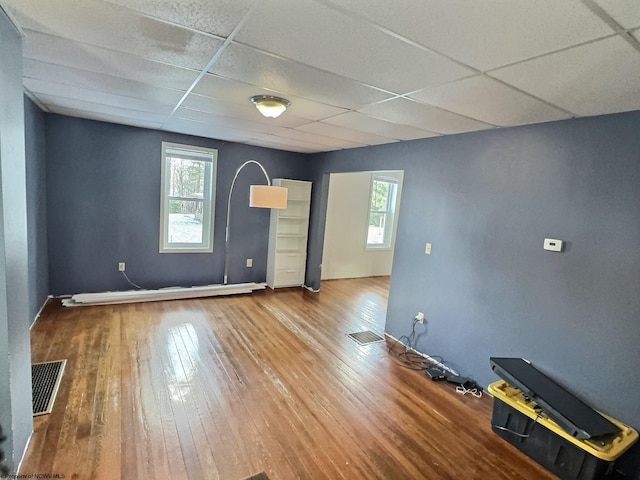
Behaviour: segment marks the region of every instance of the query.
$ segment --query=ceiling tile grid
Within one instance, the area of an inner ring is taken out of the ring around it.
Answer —
[[[445,134],[451,134],[486,129],[494,126],[429,105],[403,98],[398,98],[368,106],[357,111],[388,122],[400,123],[436,133]]]
[[[484,0],[480,2],[470,2],[466,0],[404,0],[400,9],[396,3],[365,0],[324,0],[325,2],[353,13],[433,50],[482,71],[492,69],[612,34],[611,28],[594,14],[579,0],[537,0],[533,2],[521,2],[509,0]]]
[[[440,84],[470,75],[472,71],[446,58],[398,39],[383,32],[364,20],[347,16],[311,0],[265,0],[249,18],[235,40],[271,53],[382,89],[401,94],[427,86]],[[263,20],[278,8],[283,12],[278,18],[278,27],[290,35],[274,35],[273,26]]]
[[[496,125],[507,126],[536,123],[570,118],[572,115],[512,88],[489,77],[479,75],[450,83],[431,89],[426,89],[413,93],[411,97],[420,101],[472,118]]]
[[[489,74],[577,115],[588,116],[635,110],[640,109],[640,89],[638,81],[640,77],[640,52],[636,50],[620,37],[612,37],[607,39],[576,47],[500,69]]]
[[[308,153],[393,142],[640,109],[640,2],[636,0],[537,0],[533,2],[447,0],[403,0],[402,4],[375,0],[0,0],[24,31],[24,85],[29,95],[48,111],[87,118]],[[283,96],[292,104],[279,119],[263,119],[248,99],[259,94]],[[275,30],[267,18],[279,19]]]

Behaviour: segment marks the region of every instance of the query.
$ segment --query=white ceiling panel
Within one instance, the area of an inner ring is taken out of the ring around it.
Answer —
[[[640,109],[640,90],[638,80],[640,76],[640,53],[618,36],[567,50],[495,71],[491,75],[578,115],[595,115]]]
[[[227,48],[216,64],[212,67],[211,72],[220,76],[248,83],[278,92],[288,92],[295,96],[342,108],[356,108],[361,105],[378,101],[391,97],[391,95],[349,79],[258,51],[250,47],[234,44]]]
[[[274,119],[264,119],[253,105],[242,105],[191,93],[182,104],[182,106],[191,110],[196,110],[216,115],[227,117],[231,117],[260,122],[265,121],[269,123],[280,127],[293,128],[309,122],[309,120],[297,117],[287,114]]]
[[[20,9],[15,11],[18,21],[25,27],[31,30],[37,30],[52,36],[62,37],[86,44],[123,52],[164,63],[189,68],[202,69],[214,53],[222,44],[222,40],[140,15],[121,7],[99,0],[67,1],[20,0]]]
[[[417,47],[387,34],[364,20],[345,15],[310,0],[264,0],[249,17],[245,26],[236,37],[236,41],[309,65],[380,88],[400,94],[428,86],[433,86],[470,75],[472,71],[441,56]],[[265,21],[277,7],[283,11],[278,18],[278,29],[294,35],[297,41],[292,42],[290,36],[274,34],[272,23]],[[371,55],[371,45],[376,45],[375,54]],[[396,75],[401,70],[404,75]]]
[[[259,114],[249,99],[255,95],[268,95],[285,96],[292,103],[287,112],[287,116],[291,115],[312,120],[316,120],[341,113],[346,111],[346,109],[337,107],[290,95],[285,92],[274,91],[261,88],[246,83],[228,79],[209,74],[206,74],[193,90],[194,93],[230,102],[234,102],[239,105],[251,106],[255,114]]]
[[[27,89],[38,97],[44,96],[66,98],[91,103],[95,103],[107,106],[117,107],[162,115],[166,118],[171,112],[173,107],[171,105],[154,102],[138,98],[111,94],[88,89],[34,79],[25,79],[24,84]]]
[[[163,123],[136,118],[128,115],[124,116],[120,115],[114,115],[96,111],[73,108],[68,108],[56,103],[45,105],[51,113],[55,113],[72,117],[76,117],[105,122],[117,124],[128,125],[136,127],[152,129],[160,129]]]
[[[343,139],[358,145],[373,145],[396,142],[396,139],[379,136],[364,132],[321,122],[312,122],[299,127],[296,129],[320,135]]]
[[[312,153],[316,152],[336,150],[336,148],[334,147],[300,141],[293,139],[284,137],[280,137],[272,135],[268,135],[259,138],[250,140],[248,143],[253,145],[303,153]]]
[[[111,3],[119,5],[152,17],[223,37],[227,37],[246,14],[255,0],[199,0],[106,0]]]
[[[442,109],[403,98],[399,98],[366,107],[358,110],[362,113],[384,120],[396,123],[403,123],[418,128],[441,134],[450,134],[491,128],[492,126]]]
[[[640,2],[637,0],[595,0],[615,21],[623,27],[628,29],[638,27],[640,27]]]
[[[240,118],[226,117],[210,113],[180,107],[172,117],[177,118],[201,122],[215,127],[219,127],[229,129],[236,129],[256,132],[256,137],[259,134],[275,134],[287,130],[286,128],[267,122],[253,121]]]
[[[169,88],[186,91],[198,75],[197,71],[171,66],[124,53],[78,43],[63,39],[30,31],[24,46],[24,54],[25,58],[94,72],[136,81],[155,86]]]
[[[164,130],[191,135],[195,135],[209,138],[222,139],[235,142],[246,143],[257,135],[255,132],[242,130],[234,128],[228,128],[218,125],[211,125],[207,123],[181,118],[173,118],[162,126],[163,131]]]
[[[136,110],[131,108],[126,108],[92,102],[70,98],[57,96],[40,94],[37,98],[52,112],[58,112],[63,108],[68,110],[72,110],[90,113],[90,115],[78,115],[87,118],[96,119],[100,120],[102,115],[112,118],[129,119],[137,121],[156,124],[160,124],[166,120],[166,115]],[[126,122],[120,121],[116,123],[122,123],[133,124]]]
[[[537,0],[532,2],[505,0],[487,0],[472,2],[465,0],[403,0],[402,4],[391,2],[372,2],[368,0],[323,0],[338,7],[347,9],[395,32],[457,60],[481,70],[487,70],[614,33],[613,31],[578,0]]]
[[[23,44],[24,85],[36,103],[58,113],[308,153],[473,131],[489,128],[640,109],[637,81],[640,75],[640,0],[537,0],[533,2],[506,0],[405,0],[399,2],[363,0],[0,0],[25,33]],[[264,119],[249,102],[249,97],[260,94],[282,96],[292,103],[279,119]]]
[[[365,115],[358,112],[348,112],[330,118],[324,119],[323,122],[344,128],[352,128],[356,130],[373,134],[379,136],[399,140],[409,140],[439,136],[439,134],[416,128],[411,126],[394,123]]]
[[[325,145],[337,148],[348,148],[356,146],[362,146],[363,144],[357,144],[352,141],[321,135],[303,130],[293,129],[288,129],[276,134],[276,136],[303,142],[313,143],[323,145]]]
[[[489,123],[502,126],[511,126],[570,118],[571,115],[522,93],[493,79],[480,75],[447,84],[436,88],[422,90],[414,93],[411,97],[438,107]]]
[[[156,87],[139,82],[85,70],[47,63],[25,58],[23,66],[26,87],[28,80],[52,81],[58,84],[62,84],[72,87],[77,87],[145,100],[152,101],[168,105],[175,105],[186,92],[167,88]]]

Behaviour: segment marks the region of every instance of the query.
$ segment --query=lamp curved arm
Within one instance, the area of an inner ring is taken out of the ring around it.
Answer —
[[[232,181],[228,197],[227,206],[226,226],[225,231],[225,252],[224,271],[223,284],[227,286],[228,268],[228,252],[229,238],[230,226],[229,228],[230,219],[231,198],[236,181],[241,170],[246,166],[253,163],[259,167],[264,175],[268,185],[271,186],[271,181],[264,167],[257,160],[248,160],[241,165],[236,171]]]

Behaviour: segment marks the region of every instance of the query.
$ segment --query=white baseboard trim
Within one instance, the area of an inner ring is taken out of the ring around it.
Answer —
[[[95,293],[75,294],[69,299],[64,299],[61,303],[66,307],[75,307],[91,305],[107,305],[181,299],[199,298],[223,295],[230,295],[250,293],[257,290],[263,290],[267,287],[265,283],[253,283],[248,283],[238,284],[197,286],[191,287],[178,287],[150,290],[135,290]]]
[[[31,324],[29,328],[31,330],[36,323],[42,312],[50,300],[54,298],[54,296],[50,295],[48,295],[44,302],[41,306]]]
[[[23,452],[20,460],[17,466],[16,473],[17,476],[19,473],[27,452],[34,433],[33,427],[27,441]],[[14,478],[13,476],[9,477],[6,478]],[[20,478],[16,476],[15,478],[16,478]]]

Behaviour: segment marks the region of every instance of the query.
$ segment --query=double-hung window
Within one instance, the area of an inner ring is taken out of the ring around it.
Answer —
[[[368,228],[367,233],[367,249],[384,248],[391,248],[398,185],[398,181],[396,178],[373,175],[371,185]]]
[[[162,147],[160,245],[160,253],[197,252],[213,252],[213,227],[217,150],[163,142]]]

